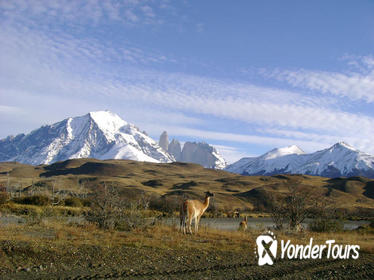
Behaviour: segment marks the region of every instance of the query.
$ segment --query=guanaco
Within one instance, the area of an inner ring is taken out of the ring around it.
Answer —
[[[185,235],[186,233],[186,218],[187,220],[187,226],[188,224],[187,233],[193,234],[192,233],[192,219],[196,220],[195,221],[195,233],[197,233],[200,220],[201,217],[207,209],[209,205],[210,199],[210,198],[214,196],[214,194],[208,191],[206,192],[205,193],[205,198],[204,202],[202,202],[198,200],[185,200],[182,205],[180,211],[180,229]]]
[[[239,226],[239,230],[245,231],[246,230],[247,230],[248,225],[247,220],[247,216],[244,216],[243,220],[240,222]]]

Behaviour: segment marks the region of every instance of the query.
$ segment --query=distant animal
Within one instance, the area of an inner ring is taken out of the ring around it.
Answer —
[[[239,230],[243,231],[247,230],[248,226],[247,220],[247,216],[244,216],[243,220],[240,222],[239,226]]]
[[[191,200],[189,199],[184,201],[181,206],[180,213],[180,231],[183,231],[184,234],[188,233],[192,234],[192,221],[194,218],[195,226],[195,233],[199,232],[198,231],[198,228],[201,216],[202,216],[209,206],[210,198],[214,196],[214,194],[208,191],[206,192],[205,193],[205,198],[203,202],[202,202],[198,200]]]
[[[303,232],[304,230],[304,226],[303,225],[299,223],[299,224],[296,225],[295,230],[297,232]]]
[[[239,210],[235,210],[233,214],[234,219],[235,218],[239,218],[240,217],[240,213]]]

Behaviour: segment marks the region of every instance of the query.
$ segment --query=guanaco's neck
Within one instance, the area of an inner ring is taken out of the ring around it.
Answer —
[[[204,201],[203,206],[204,204],[204,209],[206,209],[209,205],[210,198],[211,197],[207,196]]]

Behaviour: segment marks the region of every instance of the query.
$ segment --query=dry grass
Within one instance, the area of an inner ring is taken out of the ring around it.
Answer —
[[[19,204],[11,202],[5,203],[7,204],[0,205],[0,212],[5,213],[12,213],[18,215],[25,215],[44,216],[79,216],[83,214],[90,209],[87,207],[80,207],[58,206],[60,205],[52,206],[39,206],[33,205]]]
[[[48,244],[61,245],[68,244],[78,247],[85,244],[108,247],[121,245],[142,247],[143,246],[165,249],[196,249],[209,251],[212,250],[225,250],[229,251],[246,250],[253,250],[256,237],[262,232],[258,230],[238,231],[223,231],[214,229],[207,227],[201,227],[198,234],[188,235],[184,235],[178,231],[177,226],[170,226],[162,225],[151,227],[141,230],[129,232],[111,231],[104,231],[91,224],[75,225],[66,224],[58,220],[44,220],[38,225],[11,225],[0,228],[0,240],[9,240],[30,242],[36,245]],[[333,239],[340,244],[359,244],[362,251],[374,253],[374,232],[361,232],[355,231],[332,233],[318,233],[306,231],[298,234],[294,233],[280,232],[276,233],[278,239],[291,240],[292,243],[307,244],[312,236],[315,244],[323,244],[327,240]]]

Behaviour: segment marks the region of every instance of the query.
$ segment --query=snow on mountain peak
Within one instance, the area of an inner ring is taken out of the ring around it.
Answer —
[[[50,125],[44,126],[28,134],[14,139],[8,138],[0,142],[0,161],[7,161],[12,160],[24,163],[37,164],[43,163],[48,164],[57,161],[73,158],[81,158],[92,157],[100,159],[128,159],[144,161],[163,162],[170,162],[174,160],[172,156],[162,150],[154,140],[142,133],[134,126],[121,119],[118,115],[108,111],[99,111],[95,112],[91,112],[85,115],[66,119],[60,122]]]
[[[113,133],[118,132],[120,128],[128,124],[127,122],[122,119],[116,114],[109,111],[94,111],[96,112],[91,112],[88,114],[95,122],[102,131],[109,133]]]
[[[357,149],[350,145],[342,141],[340,142],[339,142],[333,145],[331,148],[343,148],[348,149],[354,151],[358,151]]]
[[[277,148],[270,151],[263,156],[265,160],[266,159],[272,159],[288,155],[294,154],[301,155],[299,154],[304,154],[304,151],[299,148],[299,147],[295,145],[291,145],[291,146],[281,148]]]
[[[247,175],[262,175],[285,174],[304,174],[324,176],[328,177],[351,176],[364,176],[374,178],[374,156],[362,152],[343,142],[339,142],[329,148],[309,154],[305,153],[296,146],[290,146],[285,148],[275,149],[261,156],[254,158],[243,159],[228,166],[226,170],[232,172]]]

